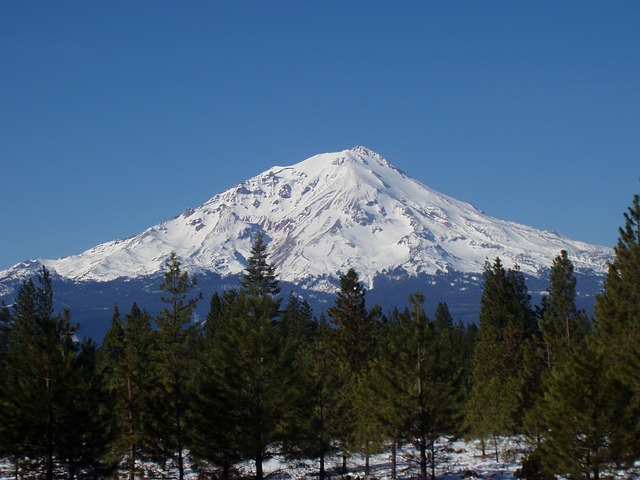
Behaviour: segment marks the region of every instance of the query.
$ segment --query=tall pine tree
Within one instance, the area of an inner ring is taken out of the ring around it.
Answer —
[[[586,312],[578,310],[575,302],[576,296],[576,279],[573,266],[566,251],[562,250],[559,255],[554,259],[550,276],[550,283],[547,296],[543,298],[543,306],[539,325],[544,345],[544,360],[549,370],[561,362],[570,354],[573,348],[582,346],[589,329]]]
[[[23,281],[19,289],[13,310],[6,365],[6,388],[0,392],[0,435],[4,453],[16,463],[16,471],[26,476],[32,475],[50,480],[62,474],[71,479],[81,476],[101,476],[109,472],[111,466],[105,461],[111,428],[105,413],[108,409],[104,402],[104,392],[101,380],[95,369],[95,346],[89,342],[80,343],[75,339],[76,325],[72,325],[68,309],[62,316],[53,314],[53,289],[49,272],[43,267],[36,286],[32,280]]]
[[[269,262],[263,237],[259,234],[254,241],[239,293],[229,308],[221,309],[210,318],[217,318],[216,327],[206,331],[213,334],[213,342],[208,341],[202,367],[207,374],[201,378],[193,419],[203,420],[192,424],[196,438],[204,439],[208,431],[215,429],[220,433],[213,435],[206,444],[194,447],[201,459],[220,463],[227,475],[231,463],[243,458],[254,460],[257,480],[265,478],[263,463],[274,454],[273,448],[282,441],[283,423],[291,407],[288,389],[295,375],[294,353],[277,324],[280,299],[275,296],[279,291],[274,267]],[[205,419],[210,411],[209,422]]]
[[[153,430],[156,440],[156,452],[158,460],[172,460],[178,471],[178,479],[183,480],[185,473],[185,457],[188,440],[185,418],[192,402],[195,362],[195,354],[198,337],[198,331],[192,320],[193,313],[200,296],[193,296],[193,290],[196,286],[196,281],[182,268],[176,254],[172,253],[167,262],[167,270],[160,288],[163,293],[161,299],[165,306],[156,320],[157,331],[151,357],[155,370],[156,388],[153,393],[152,402],[154,411]]]
[[[639,452],[640,426],[640,196],[635,194],[632,204],[624,215],[625,223],[619,230],[619,238],[614,251],[616,255],[610,264],[602,293],[596,297],[595,311],[596,319],[596,329],[595,333],[599,350],[610,373],[634,394],[628,406],[631,417],[628,426],[626,450],[630,460],[636,458]]]
[[[481,301],[479,337],[474,354],[472,379],[473,385],[470,398],[467,405],[466,424],[470,433],[484,441],[488,439],[493,440],[497,459],[499,454],[497,440],[499,436],[513,434],[519,430],[523,416],[523,391],[525,384],[522,374],[527,343],[535,332],[534,315],[530,305],[530,298],[522,275],[517,268],[506,270],[498,257],[492,265],[485,265],[483,292]]]
[[[113,410],[117,434],[113,444],[114,454],[118,460],[124,458],[121,466],[127,473],[128,480],[133,480],[138,472],[136,463],[150,458],[150,447],[151,441],[148,437],[150,427],[149,394],[153,389],[154,379],[150,356],[153,338],[150,315],[145,311],[141,311],[135,302],[123,323],[116,305],[111,326],[104,339],[98,354],[99,367],[105,380],[107,390],[113,399]]]
[[[586,348],[574,350],[569,358],[552,371],[550,379],[547,384],[542,410],[548,427],[541,447],[543,464],[546,471],[572,478],[583,478],[597,480],[604,477],[604,473],[620,462],[626,439],[626,431],[631,420],[627,406],[629,402],[629,391],[611,373],[598,349],[589,341]]]
[[[341,396],[339,400],[344,405],[341,409],[344,414],[342,429],[339,440],[343,453],[343,469],[346,468],[346,459],[349,452],[360,449],[363,445],[358,431],[357,388],[364,373],[368,367],[374,351],[376,323],[375,318],[367,309],[365,300],[366,290],[360,281],[355,269],[351,268],[340,279],[340,289],[337,295],[333,306],[328,309],[328,314],[334,327],[331,331],[331,343],[338,360],[342,377],[342,385],[339,391]]]

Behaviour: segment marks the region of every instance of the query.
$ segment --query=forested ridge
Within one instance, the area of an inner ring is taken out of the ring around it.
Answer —
[[[575,306],[576,282],[570,257],[562,250],[553,261],[547,293],[540,305],[534,305],[519,267],[506,268],[499,258],[486,262],[478,325],[456,322],[443,302],[431,313],[422,306],[429,291],[407,293],[409,308],[384,312],[379,306],[366,307],[366,291],[353,268],[340,277],[340,288],[326,314],[316,316],[304,298],[281,292],[276,272],[267,255],[265,239],[257,234],[241,282],[233,289],[213,293],[204,299],[195,294],[196,279],[183,270],[175,253],[168,258],[161,288],[163,311],[152,317],[142,305],[114,306],[110,328],[101,344],[76,338],[77,325],[70,309],[55,314],[50,274],[44,267],[36,279],[23,280],[12,305],[0,309],[0,457],[10,462],[14,478],[141,478],[144,462],[171,467],[180,480],[195,469],[202,478],[241,479],[240,463],[253,462],[253,479],[262,480],[268,476],[262,465],[273,456],[317,460],[319,480],[337,474],[326,463],[331,458],[362,455],[366,475],[371,455],[381,451],[391,451],[390,477],[433,479],[448,457],[437,440],[445,436],[479,439],[485,454],[500,457],[499,438],[523,435],[529,447],[518,475],[528,479],[601,479],[640,457],[640,201],[637,195],[626,213],[604,287],[596,299],[593,319]],[[418,452],[412,469],[400,473],[396,468],[396,451],[409,443]],[[210,301],[207,321],[195,322],[193,313],[197,302]]]

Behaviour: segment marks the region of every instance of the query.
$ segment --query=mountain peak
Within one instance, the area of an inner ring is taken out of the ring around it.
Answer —
[[[486,260],[499,256],[507,266],[518,264],[525,273],[536,275],[550,266],[554,257],[563,249],[569,252],[576,268],[604,273],[612,250],[574,241],[556,234],[489,217],[468,204],[439,193],[404,174],[379,154],[363,145],[339,152],[319,154],[289,167],[274,167],[213,197],[202,205],[129,239],[103,244],[79,255],[42,263],[67,279],[99,281],[140,277],[160,272],[170,252],[176,252],[187,270],[213,272],[223,277],[240,273],[244,269],[255,231],[261,231],[269,240],[268,247],[281,279],[313,289],[328,289],[338,275],[353,267],[371,287],[376,276],[434,274],[441,272],[481,273]]]

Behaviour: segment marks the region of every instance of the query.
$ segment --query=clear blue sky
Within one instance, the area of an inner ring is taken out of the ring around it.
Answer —
[[[315,154],[365,145],[377,151],[411,176],[444,193],[469,202],[493,216],[551,230],[585,241],[614,246],[624,214],[640,187],[640,1],[485,2],[405,1],[94,1],[9,1],[0,2],[0,203],[1,207],[0,270],[27,258],[55,258],[81,252],[100,243],[137,234],[274,165],[290,165]]]

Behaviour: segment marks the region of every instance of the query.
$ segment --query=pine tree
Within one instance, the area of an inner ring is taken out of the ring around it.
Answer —
[[[242,442],[236,428],[236,417],[234,413],[234,393],[228,386],[225,380],[224,362],[218,359],[234,355],[233,346],[226,343],[226,335],[231,325],[238,292],[232,290],[220,295],[216,292],[212,296],[210,308],[205,325],[205,337],[197,359],[197,378],[192,406],[187,416],[191,458],[201,471],[220,469],[221,473],[217,478],[227,480],[231,478],[233,466],[243,459],[240,446]]]
[[[136,473],[136,461],[149,459],[151,442],[147,437],[149,426],[149,395],[154,383],[150,358],[153,336],[150,317],[146,311],[141,311],[135,302],[123,323],[116,305],[111,326],[98,353],[98,363],[106,384],[106,388],[114,403],[113,408],[117,434],[113,444],[114,454],[118,460],[125,457],[123,466],[129,479],[134,480]]]
[[[291,292],[288,299],[280,320],[280,326],[284,335],[290,338],[292,342],[300,344],[311,342],[314,336],[317,325],[313,318],[313,312],[311,307],[306,300],[302,300],[295,294]]]
[[[14,304],[6,365],[6,387],[0,394],[1,411],[0,427],[5,454],[16,463],[16,470],[50,480],[63,471],[71,480],[77,476],[102,475],[110,471],[109,465],[104,458],[110,438],[110,425],[105,412],[101,379],[96,373],[92,355],[95,346],[89,343],[79,344],[74,336],[78,325],[72,325],[68,309],[62,316],[53,314],[53,291],[49,272],[43,267],[37,288],[32,280],[23,281]]]
[[[391,478],[397,478],[397,451],[408,440],[407,427],[407,421],[410,397],[407,393],[408,384],[415,385],[414,378],[407,380],[409,373],[405,367],[408,363],[400,358],[400,351],[404,349],[406,332],[402,327],[407,324],[406,319],[411,317],[409,311],[400,313],[395,308],[381,328],[381,344],[386,346],[378,350],[378,354],[372,361],[372,366],[369,370],[366,379],[370,397],[376,400],[375,408],[369,410],[370,421],[375,423],[387,439],[391,440]]]
[[[352,268],[340,278],[340,289],[337,295],[333,306],[329,308],[327,312],[335,328],[331,332],[331,344],[336,354],[343,377],[343,385],[339,390],[341,397],[339,401],[344,406],[340,409],[344,414],[339,442],[343,452],[343,469],[346,469],[346,459],[349,452],[362,447],[362,440],[358,434],[358,412],[356,406],[357,387],[363,374],[368,366],[375,348],[375,334],[376,326],[375,317],[367,310],[365,300],[366,290],[361,283],[355,270]]]
[[[7,306],[3,300],[0,306],[0,371],[1,372],[4,371],[3,366],[6,359],[8,349],[9,341],[9,334],[11,326],[11,315],[10,310]],[[2,374],[0,373],[0,382],[2,381]]]
[[[275,300],[280,291],[274,265],[268,261],[268,254],[266,250],[267,246],[264,239],[262,232],[258,231],[252,245],[250,257],[247,260],[247,266],[245,269],[241,283],[243,293],[248,296],[257,297],[270,296]],[[277,302],[278,307],[280,302]]]
[[[574,350],[569,359],[553,370],[544,399],[544,408],[545,420],[548,427],[545,440],[542,445],[542,461],[548,471],[571,478],[585,478],[598,480],[605,470],[617,464],[621,458],[625,440],[625,430],[630,421],[629,412],[626,406],[629,400],[628,390],[610,374],[602,356],[590,341],[586,348]]]
[[[157,381],[157,386],[152,397],[154,408],[153,430],[157,439],[156,450],[158,460],[174,460],[180,480],[184,479],[185,469],[185,454],[188,441],[186,437],[185,418],[189,409],[193,391],[193,374],[195,367],[195,354],[198,337],[198,332],[191,318],[200,296],[191,297],[192,291],[196,286],[196,281],[183,271],[176,254],[172,253],[167,262],[167,270],[160,288],[163,293],[161,300],[165,305],[156,322],[157,330],[154,347],[151,355]]]
[[[385,348],[381,350],[379,360],[375,363],[373,384],[379,393],[380,404],[376,410],[382,417],[383,424],[391,428],[386,433],[397,443],[403,440],[409,440],[418,450],[418,477],[425,480],[430,474],[434,479],[439,453],[436,447],[436,439],[455,430],[455,415],[459,397],[458,386],[459,375],[453,354],[452,333],[452,319],[446,307],[442,303],[438,310],[438,322],[429,320],[422,306],[425,300],[422,294],[416,293],[409,296],[411,309],[398,315],[397,320],[392,323],[385,341]]]
[[[544,360],[549,369],[562,362],[565,357],[569,355],[572,349],[582,345],[588,332],[588,322],[585,311],[579,311],[575,304],[576,292],[576,278],[574,274],[573,264],[570,260],[566,251],[562,250],[559,255],[554,259],[550,276],[550,284],[544,301],[539,325],[544,343]]]
[[[596,334],[598,348],[611,374],[622,384],[634,393],[629,405],[629,411],[633,415],[627,426],[628,440],[626,447],[628,455],[632,461],[639,453],[640,423],[640,195],[635,195],[631,206],[624,215],[625,225],[619,229],[619,238],[614,251],[616,255],[610,264],[602,293],[596,297],[595,311],[596,319]]]
[[[253,459],[258,480],[264,479],[263,463],[273,454],[272,447],[282,441],[283,421],[291,407],[289,389],[295,377],[294,350],[290,348],[276,321],[280,300],[274,296],[279,292],[274,267],[269,263],[262,235],[257,235],[242,283],[242,288],[228,309],[223,308],[211,315],[216,320],[215,327],[206,331],[214,336],[212,341],[207,340],[201,367],[206,374],[201,376],[191,424],[195,438],[205,441],[197,445],[195,441],[193,447],[201,459],[218,463],[228,475],[231,464],[239,459]],[[207,434],[214,430],[218,433],[207,438]]]
[[[522,275],[517,268],[506,271],[497,257],[493,265],[485,265],[483,292],[481,301],[479,338],[474,352],[472,381],[473,385],[467,409],[466,424],[471,434],[484,440],[492,438],[495,448],[496,458],[498,458],[497,438],[502,435],[515,433],[520,427],[524,413],[522,404],[524,383],[522,375],[524,358],[527,343],[535,332],[534,316],[530,304],[530,298]]]
[[[0,307],[0,391],[6,390],[6,371],[7,365],[6,365],[9,346],[9,335],[12,323],[10,310],[3,301]],[[0,456],[3,456],[2,428],[0,425]]]
[[[219,381],[215,387],[222,395],[231,399],[228,403],[233,405],[232,411],[237,437],[234,442],[239,448],[239,452],[243,458],[253,459],[256,467],[256,478],[264,479],[263,464],[272,454],[271,448],[280,438],[282,422],[288,403],[287,387],[291,380],[293,358],[287,350],[286,339],[282,337],[271,316],[275,304],[270,297],[250,298],[241,295],[237,302],[237,309],[230,325],[221,331],[218,348],[211,353],[211,362],[216,372],[213,377]]]
[[[584,311],[578,310],[575,302],[576,294],[576,279],[573,266],[566,251],[562,250],[554,260],[551,269],[549,286],[538,312],[538,322],[539,330],[525,350],[524,366],[525,384],[524,401],[527,412],[524,421],[525,431],[538,449],[546,429],[543,396],[546,383],[549,379],[552,369],[557,368],[569,358],[574,350],[583,348],[590,329],[589,321]]]
[[[107,393],[106,385],[97,367],[97,347],[93,340],[85,340],[76,346],[77,354],[69,359],[70,363],[66,380],[72,386],[63,392],[65,409],[60,412],[60,428],[64,434],[57,436],[60,463],[66,467],[69,479],[78,478],[103,478],[111,474],[117,466],[117,462],[110,456],[111,446],[115,436],[114,420],[111,414],[113,407],[112,399]],[[75,342],[70,336],[64,341]],[[64,323],[71,325],[68,316]]]
[[[234,289],[224,291],[221,296],[217,291],[213,293],[210,303],[210,309],[207,315],[204,329],[205,337],[209,339],[214,338],[218,329],[226,322],[228,322],[235,307],[235,302],[238,296],[238,291]]]
[[[335,328],[333,331],[334,345],[340,358],[344,360],[349,371],[356,374],[362,371],[365,367],[374,345],[374,334],[375,324],[372,317],[367,310],[365,300],[366,290],[361,283],[355,270],[352,268],[340,278],[340,288],[333,306],[329,308],[327,312]]]
[[[298,389],[303,394],[297,398],[297,416],[295,420],[296,431],[287,441],[293,444],[293,448],[289,447],[290,452],[298,450],[298,456],[318,459],[319,470],[318,475],[320,480],[324,480],[328,477],[326,459],[335,449],[333,439],[339,435],[343,414],[343,405],[340,401],[340,389],[344,387],[337,359],[331,346],[330,335],[331,328],[322,315],[310,341],[303,344],[298,353],[298,363],[300,372]]]

